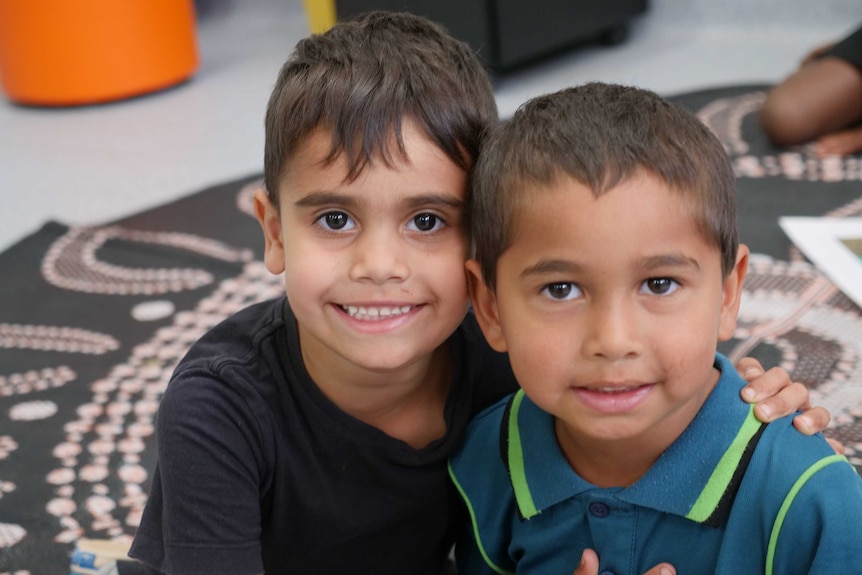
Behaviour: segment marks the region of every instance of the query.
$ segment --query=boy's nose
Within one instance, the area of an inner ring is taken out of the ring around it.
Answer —
[[[409,271],[406,255],[406,249],[401,238],[396,234],[389,234],[381,230],[365,232],[354,245],[354,251],[350,274],[351,278],[355,281],[370,281],[376,283],[382,283],[392,281],[402,281],[408,277]]]
[[[593,304],[588,321],[583,345],[586,356],[613,361],[640,356],[642,342],[638,336],[638,322],[635,311],[629,303],[624,301],[607,301]]]

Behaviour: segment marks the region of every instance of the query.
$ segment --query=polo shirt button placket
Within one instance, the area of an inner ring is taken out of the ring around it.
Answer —
[[[606,504],[598,502],[593,502],[589,504],[588,509],[589,513],[595,517],[599,518],[603,518],[607,517],[610,513],[610,509]],[[604,573],[599,575],[605,575]]]
[[[606,518],[610,515],[611,510],[608,504],[598,501],[593,501],[588,504],[587,509],[588,513],[593,517],[600,519]],[[598,574],[601,575],[617,575],[615,572],[609,569],[605,569]],[[601,530],[605,530],[612,527],[614,523],[608,524],[602,523],[606,526]]]

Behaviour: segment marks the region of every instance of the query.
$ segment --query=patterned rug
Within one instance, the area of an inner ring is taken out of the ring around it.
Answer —
[[[260,184],[257,176],[213,187],[173,203],[104,226],[72,228],[53,221],[1,254],[2,288],[0,303],[0,575],[66,575],[74,542],[81,537],[131,539],[140,518],[155,461],[154,416],[173,367],[196,338],[227,315],[251,303],[282,293],[281,280],[267,273],[261,260],[262,235],[251,213],[251,193]],[[846,443],[852,462],[862,471],[862,316],[858,308],[792,246],[776,222],[779,215],[854,216],[862,215],[862,157],[818,161],[807,149],[774,149],[758,129],[754,113],[764,100],[765,86],[741,86],[693,93],[673,98],[694,110],[724,140],[738,174],[742,239],[754,252],[736,339],[721,349],[733,357],[752,354],[768,365],[781,365],[810,387],[813,403],[828,407],[834,418],[828,433]]]

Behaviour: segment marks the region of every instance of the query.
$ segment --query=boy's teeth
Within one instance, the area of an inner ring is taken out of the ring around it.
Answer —
[[[410,311],[412,306],[388,307],[343,306],[343,307],[351,317],[366,320],[373,320],[401,315]]]
[[[617,393],[630,391],[637,388],[635,387],[601,387],[597,388],[599,392],[608,393]]]

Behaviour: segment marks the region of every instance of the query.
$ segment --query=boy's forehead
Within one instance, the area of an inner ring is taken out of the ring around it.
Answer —
[[[450,192],[463,198],[466,193],[466,170],[456,165],[436,143],[414,122],[406,119],[401,126],[400,139],[393,130],[387,139],[386,145],[378,150],[365,151],[360,141],[353,150],[336,148],[332,129],[325,126],[317,127],[300,140],[288,158],[281,179],[280,196],[288,190],[298,191],[302,189],[349,189],[354,184],[360,185],[368,179],[386,177],[395,182],[404,184],[405,190],[426,189],[430,192]],[[359,161],[359,169],[354,169],[349,155],[357,149],[361,155],[352,161]]]
[[[337,133],[335,128],[327,125],[319,125],[299,139],[287,160],[287,168],[301,162],[305,163],[309,162],[343,168],[348,171],[351,155],[363,163],[374,164],[378,162],[409,161],[409,154],[403,143],[406,132],[412,136],[415,131],[408,125],[413,123],[405,119],[400,126],[391,126],[385,129],[378,140],[372,143],[367,141],[361,130],[352,135],[350,141],[346,141]],[[429,137],[423,131],[419,131],[419,136],[430,141]]]
[[[360,166],[382,163],[391,166],[410,162],[415,152],[430,149],[442,156],[448,154],[422,124],[407,114],[399,122],[373,129],[357,128],[348,133],[326,124],[320,124],[304,135],[298,138],[286,161],[287,166],[299,160],[305,161],[314,160],[321,163],[345,161],[350,165],[352,161],[359,161]]]
[[[604,232],[609,222],[617,232],[623,232],[623,220],[608,219],[609,208],[619,216],[626,212],[625,220],[633,226],[660,224],[671,218],[693,230],[710,245],[715,243],[705,224],[702,202],[693,190],[678,190],[661,178],[646,170],[639,170],[605,189],[599,190],[569,174],[559,173],[548,182],[524,181],[517,184],[511,210],[510,225],[511,237],[509,247],[520,241],[534,239],[539,236],[552,237],[559,234],[568,235],[573,231],[593,235],[589,230],[596,229]],[[485,225],[494,225],[486,220]]]
[[[324,125],[316,127],[298,139],[295,147],[291,152],[288,161],[298,159],[307,161],[316,158],[319,162],[323,161],[330,155],[335,139],[334,130]]]
[[[524,176],[508,186],[514,213],[527,209],[538,199],[550,193],[556,195],[558,201],[566,203],[582,202],[586,199],[594,201],[598,201],[610,194],[617,196],[623,194],[635,196],[646,186],[674,198],[673,202],[693,208],[699,207],[702,202],[699,193],[690,189],[681,189],[672,185],[646,168],[637,168],[630,173],[614,174],[609,172],[602,174],[598,182],[591,182],[561,169],[554,170],[546,182]],[[692,217],[696,217],[696,212],[692,211]]]
[[[662,179],[645,170],[638,170],[601,190],[575,176],[562,171],[558,172],[548,181],[542,182],[529,179],[524,179],[511,186],[510,201],[506,202],[512,207],[509,219],[511,231],[516,235],[530,232],[524,227],[543,227],[547,225],[534,217],[546,212],[548,199],[551,198],[558,216],[567,213],[586,213],[608,204],[622,201],[627,204],[638,202],[641,194],[647,193],[651,197],[668,199],[668,204],[681,208],[694,224],[700,219],[698,202],[693,198],[694,194],[675,189]],[[582,224],[589,225],[596,223],[587,220]],[[487,225],[496,225],[492,222],[483,222]]]

